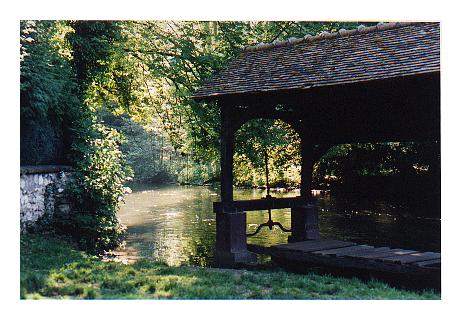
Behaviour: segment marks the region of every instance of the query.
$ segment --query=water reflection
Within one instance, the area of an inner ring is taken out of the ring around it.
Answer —
[[[148,186],[138,186],[133,188],[134,192],[126,197],[126,204],[122,205],[118,215],[123,223],[128,226],[126,243],[128,251],[139,256],[161,260],[171,265],[189,264],[203,266],[212,264],[215,239],[215,215],[212,210],[212,203],[219,200],[219,190],[209,187],[173,186],[156,187]],[[404,208],[394,203],[368,199],[360,200],[337,199],[327,196],[318,196],[320,208],[320,229],[321,237],[348,240],[378,246],[389,246],[427,251],[440,251],[440,219],[417,219],[416,216],[435,217],[434,213],[424,213],[419,208],[417,213],[411,208]],[[265,228],[257,235],[248,239],[249,243],[265,245],[286,243],[288,234],[276,227],[271,231]],[[267,211],[254,211],[247,214],[247,232],[253,232],[259,224],[267,220]],[[257,190],[235,190],[234,199],[257,199],[265,196],[265,192]],[[281,222],[284,227],[290,228],[290,209],[272,210],[273,220]],[[285,193],[272,193],[276,197],[289,197],[298,195],[298,192],[293,191]]]

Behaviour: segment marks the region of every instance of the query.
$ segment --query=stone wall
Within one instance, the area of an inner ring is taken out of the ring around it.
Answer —
[[[66,195],[66,185],[72,177],[72,168],[68,166],[63,166],[46,165],[42,166],[21,166],[20,173],[20,219],[21,233],[36,227],[38,221],[45,222],[53,216],[57,210],[65,214],[70,213],[70,205]]]

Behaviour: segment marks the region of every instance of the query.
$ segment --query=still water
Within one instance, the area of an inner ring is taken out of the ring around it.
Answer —
[[[209,266],[213,263],[213,252],[215,240],[215,216],[212,210],[212,203],[219,200],[219,189],[199,186],[144,186],[133,187],[133,193],[126,195],[125,203],[121,207],[118,214],[121,222],[127,226],[126,251],[132,256],[160,260],[170,265],[179,265],[183,264]],[[337,198],[327,195],[318,195],[320,232],[322,238],[346,240],[377,246],[385,246],[426,251],[440,251],[440,218],[434,213],[424,213],[421,207],[405,207],[390,201],[373,200],[364,198],[360,199]],[[286,243],[288,234],[276,227],[271,231],[265,227],[255,236],[248,238],[248,243],[263,245]],[[247,232],[256,231],[257,225],[267,221],[267,211],[247,212]],[[234,199],[257,199],[265,196],[265,191],[258,190],[234,189]],[[285,228],[290,228],[290,209],[272,210],[273,220],[281,222]],[[276,197],[289,197],[298,195],[298,191],[271,193]]]

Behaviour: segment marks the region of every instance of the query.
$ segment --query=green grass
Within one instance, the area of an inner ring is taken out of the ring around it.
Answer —
[[[395,289],[384,283],[376,281],[364,282],[357,279],[353,279],[313,274],[300,275],[279,271],[271,272],[263,271],[229,270],[193,267],[170,267],[161,263],[142,260],[130,265],[112,262],[103,262],[97,258],[76,250],[67,242],[51,236],[27,235],[21,237],[21,298],[26,299],[49,298],[75,298],[92,299],[96,298],[151,299],[177,298],[182,299],[265,299],[269,298],[280,299],[294,298],[321,299],[440,299],[440,295],[431,291],[415,292]]]

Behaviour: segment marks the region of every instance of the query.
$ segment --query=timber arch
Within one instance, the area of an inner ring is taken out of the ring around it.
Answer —
[[[266,207],[279,208],[292,207],[292,241],[316,239],[319,235],[317,228],[317,207],[310,197],[312,168],[317,154],[335,144],[369,142],[440,141],[440,48],[439,23],[381,23],[375,26],[322,34],[318,36],[260,45],[246,48],[227,68],[222,70],[192,96],[195,100],[217,101],[221,112],[221,202],[214,206],[217,216],[217,260],[219,265],[232,265],[253,260],[253,255],[247,251],[245,236],[245,208]],[[279,199],[271,202],[233,201],[232,190],[233,175],[232,168],[234,133],[242,122],[253,118],[279,118],[294,126],[301,136],[302,173],[300,198],[290,200]]]

